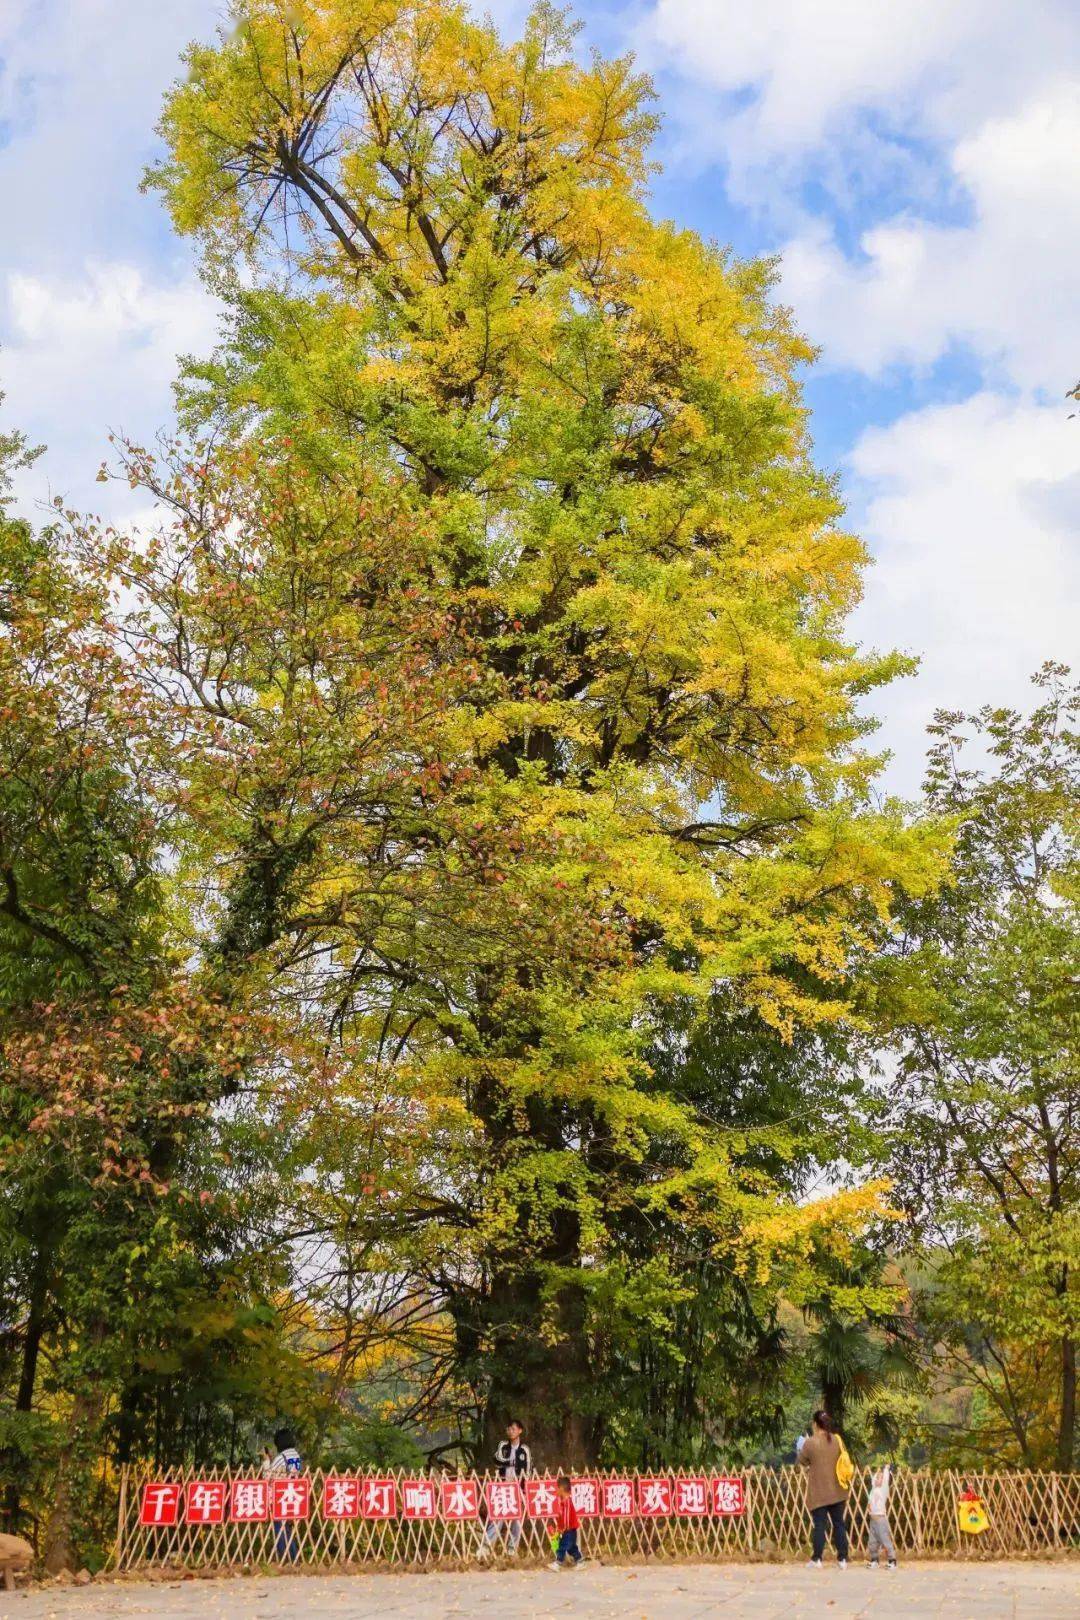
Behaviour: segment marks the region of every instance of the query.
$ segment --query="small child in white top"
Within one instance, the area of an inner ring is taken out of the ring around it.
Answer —
[[[870,1568],[877,1569],[880,1551],[885,1551],[889,1569],[896,1569],[897,1562],[888,1519],[888,1499],[891,1477],[891,1466],[885,1463],[874,1471],[868,1505],[869,1525],[868,1559]]]

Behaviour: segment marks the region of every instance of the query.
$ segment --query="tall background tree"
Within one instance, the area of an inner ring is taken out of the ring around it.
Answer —
[[[153,175],[179,230],[197,238],[226,315],[221,349],[183,372],[180,437],[153,450],[121,444],[119,473],[156,503],[155,525],[127,536],[60,509],[39,531],[0,512],[0,1173],[0,1473],[7,1522],[32,1529],[53,1568],[100,1544],[114,1463],[239,1462],[282,1416],[298,1424],[309,1460],[349,1464],[451,1452],[484,1462],[509,1413],[524,1418],[542,1463],[690,1464],[783,1453],[821,1399],[866,1446],[913,1436],[961,1456],[1072,1466],[1075,1426],[1076,730],[1064,671],[1047,669],[1037,711],[940,718],[924,805],[881,802],[861,699],[910,664],[855,648],[844,630],[866,562],[830,480],[813,465],[797,372],[812,355],[772,296],[771,266],[741,262],[649,214],[650,89],[628,60],[579,63],[566,19],[542,4],[511,44],[456,5],[390,0],[243,0],[227,37],[193,49],[163,116],[166,156]],[[918,1338],[934,1403],[919,1424],[911,1354]],[[966,1399],[964,1446],[936,1419]],[[30,452],[0,438],[0,478]],[[868,1053],[890,1063],[888,1087],[868,1082]]]
[[[0,1174],[0,1479],[4,1519],[15,1530],[31,1529],[49,1569],[93,1556],[106,1506],[104,1459],[175,1455],[202,1432],[261,1415],[291,1366],[270,1300],[287,1275],[276,1255],[259,1251],[271,1116],[236,1107],[227,1119],[211,1107],[262,1054],[259,1032],[187,963],[167,891],[174,808],[158,790],[162,741],[137,670],[113,645],[107,583],[81,572],[61,514],[39,531],[7,514],[7,478],[27,456],[25,444],[13,434],[0,441]]]
[[[934,727],[926,789],[931,808],[960,822],[954,864],[948,885],[906,911],[902,950],[887,964],[886,983],[899,1038],[893,1141],[893,1170],[917,1231],[927,1238],[924,1314],[935,1352],[975,1403],[964,1408],[965,1439],[974,1455],[1070,1469],[1075,1460],[1080,1164],[1080,915],[1078,695],[1066,669],[1050,664],[1035,678],[1040,699],[1030,713],[986,708],[971,716],[942,712]]]
[[[564,17],[542,4],[512,45],[456,5],[246,3],[219,44],[193,48],[160,126],[170,152],[153,175],[179,231],[198,237],[234,316],[222,351],[188,378],[187,422],[257,437],[310,483],[312,500],[392,500],[416,531],[408,558],[433,620],[454,630],[430,656],[450,668],[467,638],[474,676],[419,785],[405,782],[390,800],[389,865],[349,835],[267,838],[267,789],[230,799],[226,905],[273,893],[256,927],[233,931],[249,962],[362,1065],[391,1055],[399,1083],[459,1129],[399,1225],[416,1238],[409,1268],[453,1323],[456,1362],[474,1388],[489,1440],[512,1407],[554,1459],[595,1457],[604,1429],[595,1405],[606,1324],[629,1314],[649,1267],[626,1273],[626,1222],[671,1222],[738,1275],[799,1277],[812,1244],[845,1240],[876,1210],[874,1189],[776,1208],[774,1187],[734,1149],[744,1137],[654,1077],[647,1060],[651,1012],[678,996],[705,1002],[718,982],[779,1031],[843,1017],[851,962],[901,882],[918,894],[937,876],[941,840],[891,807],[874,807],[857,699],[906,665],[853,650],[842,626],[859,593],[863,546],[842,528],[835,486],[812,466],[794,371],[811,353],[770,297],[770,266],[739,262],[649,215],[645,194],[653,120],[647,84],[626,60],[577,63]],[[266,663],[210,689],[225,734],[257,709],[291,719],[326,679],[316,660],[298,684]],[[174,675],[220,666],[219,646],[185,615],[183,658],[168,609],[158,642]],[[197,475],[177,497],[192,538],[207,543]],[[378,574],[348,608],[368,615],[399,599]],[[293,783],[276,781],[272,814],[293,816]],[[263,564],[273,525],[243,536]],[[299,983],[293,966],[318,958],[328,971]],[[352,545],[366,551],[368,517],[357,513]],[[377,859],[380,906],[369,907]]]

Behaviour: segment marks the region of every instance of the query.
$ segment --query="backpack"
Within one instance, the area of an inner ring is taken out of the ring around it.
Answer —
[[[855,1470],[854,1464],[842,1438],[838,1433],[839,1454],[835,1467],[836,1476],[839,1487],[846,1492],[850,1487],[854,1478]]]

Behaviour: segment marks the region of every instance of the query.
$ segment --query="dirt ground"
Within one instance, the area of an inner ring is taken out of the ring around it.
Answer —
[[[162,1583],[100,1581],[84,1588],[50,1587],[0,1594],[0,1620],[124,1620],[138,1616],[161,1616],[165,1620],[449,1620],[459,1617],[627,1617],[631,1620],[803,1620],[1066,1620],[1080,1620],[1080,1563],[1005,1562],[993,1564],[908,1563],[894,1573],[862,1567],[813,1569],[792,1565],[586,1566],[578,1571],[519,1570],[394,1575],[243,1577]]]

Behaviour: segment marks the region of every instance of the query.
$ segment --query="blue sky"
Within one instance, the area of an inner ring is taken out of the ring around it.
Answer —
[[[1026,702],[1030,672],[1046,657],[1076,663],[1080,633],[1080,428],[1063,397],[1080,374],[1080,12],[1068,0],[706,0],[615,0],[578,6],[584,49],[633,50],[656,84],[662,127],[656,209],[744,253],[781,255],[779,295],[823,354],[807,381],[818,459],[841,478],[851,517],[876,559],[852,628],[862,641],[920,653],[921,673],[877,699],[892,788],[914,792],[921,777],[925,725],[935,707]],[[153,122],[185,41],[213,33],[224,7],[194,0],[0,0],[0,390],[0,427],[21,426],[50,451],[19,491],[27,512],[49,492],[118,521],[144,517],[124,491],[93,482],[112,428],[146,439],[169,420],[176,353],[204,351],[214,339],[214,309],[154,198],[138,194],[140,171],[155,154]],[[525,7],[506,0],[484,7],[508,30],[519,25]]]

